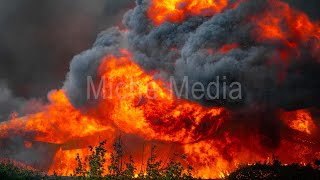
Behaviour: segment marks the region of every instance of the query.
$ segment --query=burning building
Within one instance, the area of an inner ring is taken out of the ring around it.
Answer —
[[[115,138],[121,135],[126,146],[125,151],[133,156],[143,169],[143,157],[147,157],[151,144],[156,144],[159,149],[159,157],[164,160],[175,152],[188,155],[184,163],[194,166],[194,175],[201,177],[214,178],[223,176],[233,171],[241,164],[253,163],[259,161],[266,161],[273,156],[277,156],[283,163],[308,163],[320,157],[319,121],[320,59],[320,24],[311,20],[305,13],[291,7],[283,1],[271,0],[137,0],[135,7],[126,13],[121,26],[111,28],[99,34],[91,49],[86,50],[72,59],[65,83],[61,89],[51,91],[48,95],[49,102],[40,112],[22,117],[10,119],[0,124],[1,155],[18,160],[35,167],[42,167],[51,175],[54,171],[63,175],[69,175],[76,168],[75,153],[83,155],[89,153],[86,146],[96,144],[100,141],[106,139],[110,149]],[[173,77],[176,89],[194,89],[194,83],[200,83],[206,87],[210,87],[210,83],[217,81],[221,83],[213,88],[206,88],[210,94],[218,95],[217,98],[199,94],[195,97],[192,91],[185,91],[181,97],[176,95],[169,83]],[[241,85],[239,98],[226,97],[223,93],[231,93],[235,90],[231,84],[236,82]],[[91,87],[100,91],[93,94],[97,98],[88,98]],[[16,146],[25,150],[12,156],[12,151]],[[185,83],[186,76],[189,83]]]

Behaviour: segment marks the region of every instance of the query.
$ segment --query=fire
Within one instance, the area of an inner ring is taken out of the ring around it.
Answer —
[[[300,110],[299,110],[291,112],[286,112],[282,114],[282,118],[288,125],[290,127],[293,129],[309,134],[311,134],[315,131],[316,127],[315,123],[314,123],[311,115],[309,111],[307,110],[302,110],[304,109]]]
[[[69,102],[63,90],[58,91],[52,91],[49,95],[50,104],[46,107],[44,111],[21,119],[16,119],[6,122],[1,125],[1,129],[0,133],[1,137],[9,136],[13,133],[16,134],[20,134],[36,132],[36,134],[32,140],[37,141],[60,144],[76,138],[88,136],[102,131],[109,130],[113,130],[107,126],[102,126],[94,119],[86,115],[82,115],[80,111],[73,108]]]
[[[224,177],[236,167],[228,162],[227,160],[222,157],[218,149],[217,148],[216,144],[219,144],[211,140],[207,141],[202,141],[198,143],[190,144],[184,146],[185,153],[191,158],[193,162],[197,161],[203,165],[200,168],[196,170],[198,175],[201,176],[206,179],[208,178],[217,177],[223,178]]]
[[[75,156],[78,154],[82,161],[85,159],[81,157],[85,157],[91,154],[88,148],[85,149],[81,149],[67,150],[60,149],[57,151],[55,156],[53,160],[54,163],[53,163],[48,172],[48,174],[52,174],[57,173],[55,174],[60,174],[68,176],[73,174],[75,169],[77,168],[77,163],[75,160]],[[110,159],[110,153],[107,152],[105,157],[107,161]],[[103,167],[106,169],[109,167]]]
[[[209,47],[208,52],[212,55],[217,54],[215,53],[220,53],[225,54],[232,50],[241,47],[236,43],[231,43],[233,44],[228,44],[224,45],[219,49],[218,50],[214,50],[210,48]]]
[[[286,162],[293,162],[298,161],[307,162],[309,155],[313,153],[311,146],[319,146],[305,141],[301,144],[301,134],[308,138],[317,133],[318,129],[311,112],[305,109],[289,112],[280,112],[280,119],[289,127],[290,133],[279,134],[279,142],[272,150],[262,145],[265,139],[270,139],[257,128],[261,122],[247,120],[237,124],[231,117],[231,110],[220,107],[208,107],[186,100],[175,97],[166,81],[155,76],[157,72],[147,73],[133,61],[130,51],[123,49],[113,54],[106,54],[97,71],[97,81],[105,80],[98,100],[93,100],[92,104],[76,109],[69,100],[66,92],[62,89],[50,92],[48,96],[49,102],[41,112],[20,118],[14,113],[11,120],[0,124],[0,139],[18,136],[24,137],[24,148],[33,149],[35,142],[53,143],[58,147],[49,171],[49,175],[57,172],[62,175],[70,175],[76,167],[75,157],[77,153],[82,157],[90,153],[87,147],[105,139],[111,144],[118,134],[123,133],[137,136],[145,141],[156,141],[168,146],[174,144],[178,150],[187,155],[186,164],[193,166],[195,176],[206,178],[225,177],[240,165],[263,161],[277,153]],[[247,20],[253,25],[251,32],[258,43],[264,43],[281,42],[277,50],[278,57],[287,64],[291,56],[300,56],[303,52],[298,51],[298,46],[307,46],[314,57],[319,57],[319,48],[320,28],[319,24],[314,23],[304,14],[292,9],[286,4],[280,1],[268,0],[272,10],[265,10]],[[156,27],[167,22],[181,23],[191,16],[211,16],[221,12],[229,6],[228,0],[151,0],[147,14]],[[220,54],[227,54],[234,49],[243,48],[241,43],[230,42],[214,49],[207,49],[210,55]],[[297,154],[287,153],[288,147],[295,150]],[[285,71],[282,71],[279,79],[285,79]],[[258,114],[252,118],[262,118]],[[135,159],[141,159],[136,153]],[[142,166],[142,162],[138,162],[138,166]],[[229,7],[234,9],[236,4]],[[178,52],[176,47],[171,49]],[[107,146],[111,150],[112,144]],[[241,115],[243,119],[248,118]]]
[[[194,103],[183,100],[176,99],[169,91],[164,88],[167,86],[159,81],[153,80],[152,76],[146,75],[143,70],[131,61],[129,53],[124,51],[124,57],[116,58],[112,56],[108,57],[100,67],[101,77],[107,77],[113,81],[113,86],[110,86],[104,91],[109,92],[116,89],[118,94],[115,98],[119,98],[116,100],[112,99],[113,107],[113,112],[111,116],[112,121],[122,130],[127,133],[139,134],[149,139],[154,139],[167,141],[186,142],[193,141],[199,138],[192,136],[198,131],[197,127],[206,119],[214,124],[213,128],[218,128],[223,120],[221,115],[225,111],[221,108],[206,108]],[[216,129],[208,129],[209,132],[214,132]],[[116,87],[120,82],[124,85]],[[103,102],[100,106],[104,106]]]
[[[184,100],[180,100],[171,95],[165,84],[144,73],[142,69],[133,62],[129,52],[122,50],[122,56],[106,55],[99,69],[99,76],[112,79],[103,91],[108,93],[112,89],[116,89],[119,96],[113,96],[98,102],[97,107],[91,108],[85,112],[73,108],[64,91],[60,90],[51,92],[49,96],[50,103],[42,112],[20,119],[16,119],[1,124],[0,129],[1,138],[16,135],[26,135],[31,132],[35,133],[34,137],[25,142],[26,148],[32,148],[29,141],[38,141],[61,144],[53,160],[49,174],[56,172],[65,175],[70,175],[76,167],[75,156],[78,152],[82,157],[89,153],[86,147],[89,144],[95,144],[104,138],[112,141],[115,136],[115,128],[119,129],[123,132],[136,134],[147,140],[159,140],[163,142],[175,142],[187,156],[188,164],[195,165],[194,174],[200,177],[207,178],[225,177],[242,163],[253,163],[257,161],[262,161],[272,154],[264,152],[259,144],[259,138],[254,137],[255,133],[251,134],[250,146],[244,145],[241,137],[234,134],[225,132],[222,137],[216,138],[215,135],[228,116],[224,108],[209,108]],[[291,113],[284,113],[283,117],[288,123],[291,128],[310,134],[316,128],[312,120],[311,114],[306,111],[302,110]],[[297,148],[296,144],[286,142],[279,150],[279,154],[283,153],[289,145]],[[303,151],[309,152],[308,148],[304,147]],[[121,86],[116,85],[121,82]],[[129,84],[134,82],[137,84]]]
[[[315,49],[319,49],[320,45],[320,24],[310,20],[307,15],[290,7],[288,4],[281,1],[272,0],[268,0],[269,8],[254,16],[250,17],[251,21],[253,25],[253,35],[257,42],[262,43],[272,43],[276,42],[279,43],[277,50],[277,55],[271,59],[271,63],[280,63],[284,66],[278,73],[279,81],[280,85],[286,77],[286,73],[290,64],[290,60],[296,58],[303,58],[301,54],[305,53],[300,51],[301,47],[308,49],[309,53],[313,58],[319,62],[319,53],[315,52]]]
[[[233,44],[229,44],[225,45],[222,47],[221,48],[219,51],[219,52],[224,53],[226,53],[233,49],[237,48],[240,46],[238,44],[234,43]]]
[[[122,54],[119,58],[112,55],[107,55],[103,61],[99,69],[100,77],[108,77],[109,80],[103,92],[115,92],[114,96],[106,98],[101,97],[102,101],[98,102],[97,107],[89,108],[86,113],[80,111],[72,107],[63,90],[54,91],[49,94],[50,104],[46,107],[44,111],[21,119],[15,119],[0,125],[0,134],[2,138],[14,135],[25,135],[32,131],[36,135],[30,140],[60,144],[63,146],[57,152],[51,167],[49,173],[58,172],[69,175],[75,167],[75,152],[83,155],[87,153],[87,149],[77,149],[78,147],[83,148],[90,144],[95,144],[100,141],[93,136],[95,135],[112,141],[115,133],[115,127],[126,133],[136,134],[148,140],[160,140],[166,142],[188,143],[199,140],[205,136],[209,136],[215,133],[224,120],[225,112],[223,108],[207,108],[197,104],[184,100],[180,100],[175,98],[161,81],[154,80],[152,76],[145,74],[142,69],[131,60],[131,56],[129,52],[122,50]],[[212,124],[207,128],[203,126],[208,123]],[[82,142],[76,140],[80,138]],[[74,148],[72,144],[77,144]]]
[[[281,41],[286,44],[290,48],[295,48],[297,43],[301,43],[304,44],[308,42],[313,39],[319,41],[320,37],[320,27],[318,23],[314,23],[303,13],[293,9],[287,4],[281,1],[269,0],[270,8],[265,11],[257,16],[251,18],[256,22],[256,28],[255,30],[257,38],[260,42],[271,41]]]
[[[169,21],[170,22],[176,22],[180,23],[181,22],[190,16],[211,16],[222,11],[226,7],[228,6],[228,0],[151,0],[151,6],[148,10],[148,14],[149,18],[153,21],[155,25],[160,25],[165,22]]]
[[[24,146],[29,149],[32,148],[32,142],[28,141],[24,141]]]

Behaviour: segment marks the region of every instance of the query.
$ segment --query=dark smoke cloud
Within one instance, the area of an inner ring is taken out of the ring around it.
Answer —
[[[269,139],[262,142],[271,147],[279,146],[281,123],[274,108],[282,107],[292,109],[319,105],[320,93],[319,64],[314,62],[308,53],[303,54],[303,62],[293,58],[286,78],[280,87],[277,82],[277,67],[270,67],[266,65],[266,60],[272,55],[277,44],[257,43],[249,35],[252,25],[243,23],[247,16],[270,9],[264,0],[249,0],[233,10],[228,10],[213,17],[192,17],[181,24],[167,23],[155,28],[146,16],[148,1],[138,0],[136,7],[128,12],[123,20],[124,26],[130,30],[128,34],[123,32],[117,28],[111,28],[101,33],[93,44],[92,48],[83,52],[72,59],[69,72],[63,86],[67,93],[70,100],[75,107],[80,107],[86,104],[87,76],[97,77],[97,69],[101,62],[103,56],[109,53],[116,54],[120,48],[128,48],[134,55],[134,60],[147,71],[156,69],[161,70],[165,77],[172,75],[181,83],[183,76],[188,76],[191,83],[199,81],[205,84],[215,80],[217,76],[226,76],[228,83],[239,81],[243,85],[244,99],[240,101],[221,100],[211,101],[204,99],[198,102],[207,105],[221,105],[229,107],[242,106],[249,106],[256,104],[265,104],[269,107],[258,109],[252,108],[252,113],[248,115],[248,110],[232,113],[232,127],[237,127],[235,122],[242,126],[255,127],[246,131],[250,133],[258,125],[259,131]],[[132,1],[78,1],[49,2],[39,1],[34,4],[25,2],[11,1],[7,3],[0,2],[0,7],[5,7],[0,13],[6,14],[0,17],[1,34],[0,50],[1,58],[0,75],[6,79],[16,94],[27,96],[43,95],[50,89],[59,87],[62,83],[69,59],[72,55],[89,46],[93,37],[100,28],[104,28],[115,22],[121,9]],[[38,159],[35,157],[45,155],[54,148],[40,145],[34,145],[34,149],[26,151],[23,145],[24,140],[18,137],[6,140],[4,154],[14,154],[9,157],[21,160]],[[0,84],[0,119],[7,116],[13,111],[25,112],[24,108],[28,102],[23,98],[16,98],[5,83]],[[320,16],[316,8],[317,1],[308,1],[302,6],[296,1],[290,1],[301,10],[306,10],[315,20]],[[207,48],[217,49],[227,44],[238,42],[241,46],[227,53],[214,56],[208,53]],[[27,17],[34,19],[32,25]],[[295,74],[298,70],[300,75]]]
[[[320,5],[320,1],[318,0],[310,0],[306,1],[300,0],[283,0],[288,3],[293,7],[300,10],[305,12],[310,17],[314,20],[319,20],[320,16],[320,12],[319,9]]]
[[[25,99],[21,98],[18,98],[14,97],[12,93],[8,88],[6,83],[2,81],[0,81],[0,121],[8,118],[9,115],[14,112],[21,112],[25,104]]]
[[[28,2],[13,0],[5,0],[0,2],[0,64],[0,75],[1,79],[6,79],[10,88],[15,95],[27,98],[34,97],[45,97],[49,90],[61,87],[67,73],[70,60],[72,57],[90,46],[99,32],[113,25],[119,24],[125,11],[134,4],[133,0],[92,0],[94,1],[79,0],[63,1],[65,0],[49,1],[43,1],[39,0]]]
[[[44,103],[41,100],[37,99],[31,99],[27,100],[24,98],[15,97],[12,92],[8,87],[7,83],[3,80],[0,80],[0,122],[6,120],[11,116],[13,117],[17,115],[20,116],[26,114],[31,114],[37,112],[42,108]]]
[[[134,52],[134,60],[146,70],[162,70],[166,76],[174,75],[179,82],[184,76],[188,76],[191,82],[200,82],[207,84],[219,77],[227,76],[229,82],[238,81],[242,83],[245,98],[240,101],[221,100],[217,101],[208,101],[204,99],[199,102],[208,105],[222,105],[231,106],[263,102],[271,105],[292,108],[317,104],[319,78],[312,78],[315,72],[319,69],[317,64],[305,64],[293,63],[291,71],[300,70],[304,73],[301,77],[290,73],[281,88],[277,86],[276,68],[266,67],[266,60],[272,55],[274,46],[269,44],[257,44],[247,33],[253,27],[249,24],[243,25],[244,19],[267,8],[265,1],[250,1],[233,10],[228,10],[213,17],[192,17],[181,24],[173,23],[167,23],[155,28],[146,16],[149,1],[138,1],[135,8],[126,13],[123,23],[130,31],[128,37],[129,43],[128,48]],[[17,1],[11,1],[5,4],[0,20],[2,40],[0,44],[1,60],[1,77],[7,80],[14,94],[25,96],[44,96],[49,90],[61,86],[71,54],[85,48],[99,29],[103,28],[115,23],[121,19],[121,15],[132,2],[123,0],[115,2],[107,1],[94,1],[89,3],[85,1],[69,2],[47,2],[21,3]],[[78,107],[86,102],[86,75],[96,76],[96,70],[104,53],[113,51],[124,44],[124,34],[114,28],[101,34],[94,44],[93,48],[75,56],[71,63],[69,72],[63,88],[67,90],[71,102]],[[242,48],[237,48],[224,55],[213,56],[205,52],[207,48],[217,49],[226,44],[238,42]],[[290,2],[293,6],[307,12],[315,19],[319,16],[311,7],[313,5],[301,5],[295,1]],[[314,5],[318,2],[309,2]],[[14,100],[11,104],[17,104]]]
[[[30,2],[15,0],[0,1],[0,78],[7,83],[1,83],[0,117],[0,121],[4,120],[14,111],[22,113],[28,99],[35,97],[45,99],[47,94],[50,90],[62,87],[65,76],[68,71],[70,60],[76,54],[90,46],[93,42],[99,32],[113,25],[118,25],[125,11],[135,3],[131,0],[94,0],[90,1],[82,0],[76,0],[66,1],[62,0],[52,1],[44,1],[38,0]]]
[[[205,98],[198,102],[207,105],[221,105],[229,107],[242,106],[248,106],[254,104],[263,104],[273,107],[280,107],[290,109],[300,108],[319,105],[320,78],[316,73],[320,68],[315,58],[311,56],[308,47],[298,47],[302,54],[300,59],[292,58],[288,70],[281,69],[281,65],[270,66],[268,62],[276,53],[277,48],[281,47],[281,42],[257,42],[252,36],[253,24],[246,22],[248,18],[265,11],[272,11],[273,7],[264,0],[258,1],[249,1],[240,4],[238,8],[227,10],[210,18],[201,17],[197,17],[186,20],[182,24],[172,23],[165,23],[158,27],[154,27],[150,21],[146,16],[148,1],[139,1],[138,6],[126,14],[124,22],[127,28],[131,30],[129,34],[129,42],[135,55],[134,58],[136,62],[147,70],[161,70],[168,75],[174,75],[179,84],[183,84],[183,77],[188,76],[189,80],[190,90],[193,83],[198,82],[205,84],[205,88],[211,82],[215,82],[217,77],[220,77],[221,85],[224,81],[229,85],[233,82],[240,82],[242,86],[244,98],[240,100],[236,101],[230,99],[208,100]],[[208,51],[209,48],[215,50],[220,49],[223,45],[236,43],[241,46],[225,54],[211,55]],[[278,74],[283,71],[287,71],[286,79],[279,85],[279,79]],[[225,81],[221,80],[223,76],[227,77]],[[219,93],[224,92],[221,86]],[[212,94],[217,93],[213,89]],[[233,89],[226,89],[229,92]],[[297,75],[297,71],[302,72]],[[189,97],[193,97],[190,93]]]
[[[67,76],[67,79],[64,85],[63,89],[68,92],[68,96],[73,105],[77,107],[81,106],[87,102],[87,77],[91,77],[96,80],[98,76],[98,68],[103,58],[107,54],[115,54],[119,52],[119,48],[125,48],[126,46],[125,33],[116,28],[111,28],[101,33],[100,33],[94,45],[91,49],[87,50],[76,56],[72,60],[70,64],[70,70]]]
[[[257,42],[250,32],[253,30],[253,25],[246,22],[247,18],[265,11],[270,11],[273,7],[264,0],[258,1],[250,0],[240,4],[239,8],[227,10],[212,17],[193,17],[180,24],[176,23],[165,23],[155,28],[146,13],[150,1],[137,1],[137,6],[126,13],[123,23],[129,31],[128,36],[129,49],[133,52],[135,61],[147,71],[160,70],[165,77],[174,76],[181,86],[184,76],[188,76],[190,89],[194,82],[200,82],[206,85],[220,78],[221,84],[225,82],[229,85],[233,82],[240,82],[242,86],[243,99],[237,100],[226,99],[210,100],[206,98],[200,100],[190,99],[209,106],[214,105],[224,106],[232,108],[238,106],[244,107],[258,104],[276,108],[279,107],[289,109],[302,108],[312,106],[318,106],[320,80],[316,73],[320,68],[316,60],[305,47],[299,47],[302,54],[301,59],[291,59],[290,67],[286,70],[281,69],[281,65],[270,66],[267,61],[276,54],[276,49],[282,45],[278,42]],[[68,79],[64,87],[67,91],[71,102],[78,107],[86,103],[86,75],[95,76],[98,65],[103,54],[108,52],[102,47],[119,46],[120,32],[115,34],[115,30],[110,30],[99,36],[93,48],[75,57],[72,62]],[[241,46],[225,54],[212,55],[208,52],[208,48],[216,50],[227,44],[236,43]],[[279,71],[287,71],[286,79],[279,85]],[[219,93],[224,92],[221,86]],[[212,94],[216,93],[213,88]],[[231,87],[227,92],[232,91]],[[226,76],[226,80],[221,79]],[[298,70],[300,74],[296,75]]]

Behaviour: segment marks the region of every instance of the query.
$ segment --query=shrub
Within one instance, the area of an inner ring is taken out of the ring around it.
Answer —
[[[151,149],[151,153],[149,158],[147,162],[146,173],[146,178],[149,179],[160,179],[161,175],[161,163],[162,163],[161,161],[157,161],[156,159],[155,148],[157,147],[153,146]]]
[[[242,179],[295,179],[299,180],[300,179],[320,179],[320,171],[316,169],[313,168],[310,164],[305,166],[303,165],[297,164],[285,165],[281,164],[281,162],[275,159],[272,163],[266,164],[268,163],[260,164],[262,163],[257,163],[253,165],[248,166],[244,166],[240,168],[234,172],[229,175],[228,179],[232,180],[235,179],[241,180]]]
[[[105,150],[104,146],[106,143],[106,141],[102,141],[99,145],[95,147],[89,146],[90,151],[91,153],[89,156],[85,157],[85,161],[83,163],[79,155],[80,154],[77,154],[76,159],[78,165],[75,171],[74,172],[75,176],[79,176],[83,178],[85,178],[87,177],[91,179],[98,179],[103,176],[104,170],[105,172],[104,165],[106,160],[105,159],[106,150]],[[87,171],[87,166],[89,166],[89,168]]]
[[[38,172],[33,170],[29,170],[21,167],[16,166],[13,162],[8,161],[4,161],[0,163],[0,178],[3,179],[13,179],[20,180],[29,179],[31,180],[36,179],[40,179],[45,178]]]
[[[106,163],[105,157],[106,151],[104,147],[106,141],[101,142],[97,147],[89,147],[92,154],[84,158],[83,162],[81,158],[78,153],[76,158],[78,165],[74,173],[75,177],[81,179],[131,179],[135,178],[136,168],[132,156],[129,156],[129,161],[124,163],[125,167],[122,167],[123,152],[123,148],[121,142],[121,137],[113,145],[114,150],[111,154],[110,163],[108,166],[108,173],[106,173],[104,168]],[[150,157],[148,159],[145,173],[142,170],[138,175],[138,179],[193,179],[191,172],[193,167],[189,166],[186,169],[183,167],[181,162],[175,161],[172,157],[169,162],[163,167],[162,162],[157,160],[156,151],[155,153],[156,148],[154,145],[151,149]],[[186,156],[184,155],[180,157],[185,160]],[[176,153],[175,155],[176,159],[178,156]],[[89,168],[87,171],[87,166]]]

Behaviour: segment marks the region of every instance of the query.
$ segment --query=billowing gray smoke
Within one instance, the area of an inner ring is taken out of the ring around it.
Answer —
[[[14,118],[15,114],[21,115],[26,114],[31,114],[37,112],[43,107],[43,103],[39,100],[37,99],[33,99],[27,100],[23,98],[19,98],[14,96],[12,92],[8,87],[7,83],[4,81],[0,79],[0,122],[6,120],[11,116]]]
[[[97,72],[97,70],[104,56],[109,53],[114,53],[118,52],[120,47],[126,47],[125,33],[116,28],[111,28],[106,31],[101,33],[98,37],[92,48],[74,57],[70,65],[70,71],[67,76],[67,79],[64,85],[64,89],[68,92],[68,96],[74,106],[79,107],[87,102],[87,77],[90,76],[95,79],[99,78]]]
[[[6,83],[1,81],[0,82],[0,107],[2,107],[0,110],[0,119],[5,119],[12,113],[16,111],[17,112],[21,112],[25,104],[25,100],[20,98],[15,98],[12,94],[12,92],[8,88]]]
[[[0,121],[8,120],[8,115],[14,112],[18,112],[21,117],[25,114],[25,109],[30,107],[25,106],[30,98],[39,98],[46,99],[47,92],[53,89],[60,88],[68,71],[68,65],[71,58],[76,54],[87,48],[99,32],[104,29],[118,23],[127,9],[135,3],[131,0],[95,0],[91,1],[81,0],[73,0],[67,1],[61,0],[49,2],[45,1],[24,2],[16,0],[5,0],[0,2],[0,81],[3,80],[7,83],[1,83],[0,92]],[[32,99],[30,102],[35,103]]]
[[[81,0],[73,0],[67,1],[59,0],[50,2],[44,1],[24,2],[17,0],[5,0],[0,2],[0,40],[0,65],[0,78],[7,80],[9,86],[15,95],[27,98],[34,97],[45,97],[48,91],[61,87],[62,83],[65,79],[65,75],[68,71],[68,65],[72,57],[76,54],[88,48],[99,32],[118,23],[127,9],[135,3],[131,0],[95,0],[91,1]]]
[[[144,0],[139,0],[136,7],[128,12],[124,18],[123,23],[129,31],[128,36],[124,37],[121,33],[114,29],[108,31],[100,35],[93,48],[75,57],[71,64],[71,69],[65,87],[73,104],[79,107],[85,103],[86,81],[86,75],[94,76],[101,58],[110,48],[119,47],[119,39],[128,40],[128,48],[134,55],[134,61],[147,71],[159,70],[166,79],[173,75],[178,85],[183,85],[184,76],[189,78],[189,90],[194,82],[200,82],[206,86],[211,82],[215,82],[219,76],[220,85],[226,82],[227,86],[226,92],[233,90],[229,85],[234,82],[241,82],[242,98],[236,100],[228,98],[210,99],[206,96],[200,100],[194,99],[189,94],[188,98],[208,106],[216,105],[230,107],[246,107],[257,104],[269,107],[293,109],[319,105],[320,76],[316,74],[320,71],[320,66],[315,57],[310,54],[309,48],[302,45],[298,47],[302,54],[299,58],[291,57],[289,67],[285,68],[280,64],[269,65],[269,60],[274,56],[280,58],[277,49],[283,46],[281,42],[258,42],[252,35],[253,26],[252,21],[246,21],[250,17],[265,11],[272,11],[273,7],[265,0],[250,0],[243,2],[235,9],[229,9],[212,17],[192,17],[181,23],[172,23],[168,22],[156,27],[152,24],[151,20],[147,17],[148,1]],[[238,44],[239,46],[225,53],[217,53],[213,54],[207,49],[218,50],[228,44]],[[224,92],[223,87],[219,85],[219,89],[210,89],[212,94]],[[280,73],[286,73],[285,77],[279,84],[279,77]]]
[[[247,0],[239,4],[238,8],[225,10],[221,13],[211,17],[190,17],[181,23],[173,23],[167,22],[155,27],[152,22],[147,16],[147,11],[150,0],[137,0],[137,7],[127,12],[123,20],[123,24],[128,31],[123,31],[119,28],[110,28],[99,35],[92,48],[74,57],[70,64],[70,69],[63,87],[66,92],[71,103],[78,108],[96,104],[87,100],[87,77],[90,76],[99,82],[98,68],[106,54],[120,55],[119,49],[124,48],[129,50],[133,55],[133,60],[147,72],[158,72],[164,79],[169,80],[173,76],[180,89],[186,76],[189,81],[188,90],[196,81],[206,85],[216,81],[218,76],[220,84],[218,89],[209,89],[212,94],[221,93],[225,91],[229,92],[233,90],[229,85],[235,82],[240,82],[241,86],[242,98],[236,100],[228,98],[210,99],[206,96],[200,100],[194,99],[192,95],[188,95],[189,99],[208,106],[222,106],[238,110],[228,111],[228,121],[224,122],[215,134],[207,133],[206,129],[212,129],[212,123],[206,120],[201,122],[199,126],[199,140],[214,139],[222,134],[224,130],[231,129],[232,136],[251,134],[253,129],[261,132],[261,144],[274,148],[280,144],[282,130],[286,128],[279,117],[279,108],[293,109],[319,105],[320,76],[318,74],[320,67],[318,59],[310,53],[309,49],[315,42],[309,41],[307,46],[298,46],[301,56],[297,57],[291,56],[288,67],[284,68],[282,63],[270,65],[268,60],[280,57],[276,48],[283,48],[282,42],[272,41],[260,42],[253,37],[251,33],[254,27],[253,21],[247,21],[251,16],[267,11],[271,11],[275,7],[270,7],[266,0]],[[54,153],[58,145],[47,148],[40,143],[32,145],[37,151],[29,150],[25,151],[23,145],[25,138],[13,137],[5,141],[1,141],[6,148],[1,152],[10,157],[20,160],[38,157],[44,155],[48,156],[49,149]],[[14,111],[25,112],[24,107],[28,107],[29,101],[14,97],[9,89],[0,82],[0,121]],[[226,45],[238,44],[229,51],[221,53],[211,53],[218,51]],[[161,120],[150,120],[153,127],[161,126]],[[24,63],[33,68],[35,63],[32,59]],[[24,56],[25,52],[15,51],[15,55]],[[280,73],[285,73],[284,79],[279,82]],[[189,126],[190,119],[186,118],[185,126]],[[223,83],[227,84],[227,89],[223,90]],[[70,46],[74,46],[78,43],[72,42]],[[53,59],[45,59],[49,62],[55,61]],[[222,148],[227,154],[229,149]],[[3,65],[1,69],[10,69]],[[23,64],[19,63],[19,67],[24,68]],[[243,147],[244,140],[239,147]],[[31,107],[37,107],[33,103]],[[133,143],[134,148],[138,146]],[[21,153],[17,152],[21,149]]]

